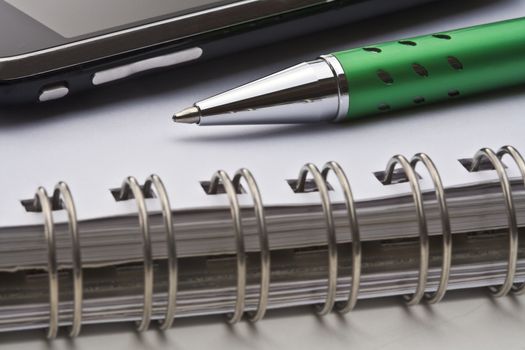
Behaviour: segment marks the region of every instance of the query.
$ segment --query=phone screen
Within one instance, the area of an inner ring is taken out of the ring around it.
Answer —
[[[184,14],[194,10],[204,10],[221,5],[238,2],[234,1],[191,0],[70,0],[3,0],[65,38],[71,38],[102,31],[168,15]]]

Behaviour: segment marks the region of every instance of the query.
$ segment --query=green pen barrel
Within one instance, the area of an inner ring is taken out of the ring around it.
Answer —
[[[340,52],[334,54],[344,69],[349,88],[349,105],[348,118],[353,118],[453,99],[504,87],[525,84],[525,18],[478,26],[391,42]]]

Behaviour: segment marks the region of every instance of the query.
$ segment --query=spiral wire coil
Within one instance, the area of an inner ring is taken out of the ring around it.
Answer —
[[[247,184],[253,200],[255,214],[257,219],[259,234],[260,255],[261,269],[261,276],[258,307],[256,311],[252,313],[248,313],[248,319],[252,322],[256,322],[263,318],[266,312],[269,297],[269,293],[271,272],[271,260],[269,242],[264,207],[259,189],[256,181],[251,172],[247,169],[243,168],[243,169],[238,170],[233,179],[233,183],[237,194],[241,189],[240,181],[244,178]]]
[[[334,172],[338,180],[344,195],[345,202],[351,235],[352,248],[351,257],[351,285],[346,302],[340,302],[335,304],[335,309],[340,313],[347,313],[353,309],[357,303],[360,286],[362,258],[362,250],[359,227],[357,216],[355,203],[352,191],[347,177],[341,166],[337,162],[331,161],[324,165],[322,172],[323,178],[325,182],[331,170]]]
[[[305,192],[305,186],[308,174],[312,174],[316,187],[320,195],[323,212],[327,229],[328,261],[328,282],[326,299],[324,305],[316,305],[316,310],[319,315],[327,315],[333,308],[335,303],[338,271],[338,258],[336,232],[331,201],[326,182],[320,170],[313,163],[307,163],[300,171],[295,191],[297,193]]]
[[[514,161],[518,167],[525,187],[525,161],[523,157],[518,150],[511,146],[507,145],[500,148],[497,154],[500,159],[502,159],[504,155],[508,154]],[[514,284],[511,290],[514,294],[520,295],[525,293],[525,282],[520,284]]]
[[[393,178],[395,168],[398,164],[401,166],[409,181],[416,210],[419,230],[419,249],[420,247],[418,281],[415,293],[412,295],[405,295],[405,299],[408,305],[414,305],[420,302],[424,295],[428,277],[429,267],[429,242],[427,224],[422,193],[417,175],[411,164],[405,156],[401,155],[396,155],[390,159],[386,167],[385,175],[381,183],[386,185],[391,183]]]
[[[47,265],[49,284],[49,302],[50,306],[49,319],[49,325],[47,336],[50,340],[57,336],[59,325],[59,288],[55,225],[53,217],[53,209],[65,209],[68,217],[68,228],[71,236],[72,246],[73,288],[73,315],[72,326],[69,334],[73,338],[80,333],[82,321],[83,287],[83,279],[80,240],[78,229],[78,224],[76,210],[73,198],[70,190],[68,186],[65,182],[59,182],[55,187],[52,198],[49,197],[45,188],[39,187],[36,192],[33,203],[35,210],[42,212],[44,217],[44,233],[46,242],[48,257],[48,261]]]
[[[144,288],[142,318],[137,324],[137,330],[140,332],[145,331],[149,326],[151,319],[153,299],[154,278],[152,246],[150,232],[150,228],[148,212],[144,194],[140,185],[135,177],[130,176],[123,181],[119,195],[119,200],[128,200],[132,195],[136,202],[143,248]]]
[[[318,315],[325,315],[334,310],[344,314],[354,308],[359,296],[362,268],[362,247],[355,202],[348,178],[341,166],[333,161],[325,164],[321,170],[311,162],[306,164],[300,169],[294,192],[305,193],[307,180],[310,174],[319,194],[326,228],[326,242],[328,250],[328,273],[325,303],[315,306]],[[419,265],[416,289],[413,294],[404,296],[408,305],[414,305],[424,299],[431,304],[441,301],[446,293],[451,272],[452,246],[452,232],[445,191],[441,177],[433,161],[425,153],[418,153],[409,161],[404,155],[396,155],[389,160],[381,182],[385,185],[392,183],[396,168],[400,166],[410,185],[418,222],[419,236]],[[235,303],[233,311],[226,316],[230,324],[238,323],[244,315],[247,290],[247,260],[242,217],[239,195],[243,190],[241,182],[246,183],[251,198],[259,236],[260,270],[258,301],[255,311],[246,313],[249,321],[256,322],[265,316],[270,294],[271,264],[271,254],[265,210],[260,191],[254,176],[248,169],[242,168],[237,171],[232,179],[224,170],[218,170],[211,178],[208,194],[218,194],[221,184],[228,200],[234,235],[236,268]],[[159,326],[163,331],[171,327],[176,314],[179,270],[172,211],[168,193],[160,177],[156,175],[150,175],[142,187],[132,175],[124,180],[118,194],[118,200],[134,199],[136,203],[143,250],[144,288],[142,316],[136,327],[140,331],[147,330],[151,322],[153,307],[154,278],[153,257],[149,215],[146,202],[148,194],[155,192],[159,200],[166,235],[168,276],[167,307]],[[59,329],[59,285],[55,225],[53,217],[53,210],[65,209],[67,216],[72,245],[73,306],[70,337],[78,336],[82,327],[83,283],[81,247],[76,208],[70,189],[66,183],[60,181],[54,188],[53,195],[49,197],[45,188],[39,187],[36,192],[32,204],[35,210],[42,212],[44,220],[44,233],[47,250],[47,269],[49,285],[49,325],[47,333],[48,338],[55,338]],[[490,162],[498,176],[505,202],[509,231],[508,237],[509,247],[506,276],[503,285],[489,287],[495,298],[511,293],[525,294],[525,283],[515,283],[518,257],[518,232],[517,215],[510,181],[501,159],[507,154],[518,167],[525,187],[525,160],[513,146],[504,146],[496,152],[488,148],[482,148],[473,157],[471,172],[479,171],[483,159]],[[343,195],[350,232],[351,252],[351,284],[345,301],[337,301],[338,272],[338,242],[328,179],[331,172],[338,181]],[[441,272],[436,290],[432,293],[426,293],[429,273],[430,248],[425,205],[419,177],[415,170],[419,163],[423,164],[431,178],[440,215],[442,246]]]
[[[423,163],[425,167],[431,176],[433,184],[435,188],[435,193],[439,206],[441,221],[443,248],[440,281],[437,290],[432,294],[428,293],[424,296],[428,303],[433,304],[442,300],[447,290],[450,274],[452,254],[452,236],[450,220],[444,187],[438,171],[434,163],[429,156],[423,153],[418,153],[411,159],[411,165],[414,170],[419,162]]]
[[[260,238],[261,258],[261,276],[259,301],[257,311],[248,315],[251,322],[259,321],[265,315],[269,295],[270,277],[270,254],[268,238],[265,219],[264,208],[259,190],[256,182],[250,171],[246,169],[241,169],[235,173],[233,182],[225,171],[221,170],[217,171],[212,177],[209,189],[207,194],[217,194],[219,185],[222,184],[228,197],[235,236],[237,282],[236,285],[236,299],[234,313],[227,315],[228,323],[233,324],[240,321],[244,313],[246,294],[246,273],[247,269],[246,262],[246,255],[241,211],[238,196],[240,189],[240,182],[243,177],[246,180],[253,200]]]
[[[359,291],[361,270],[361,247],[358,222],[352,192],[347,177],[339,164],[333,161],[325,164],[321,172],[313,163],[308,163],[303,166],[299,173],[298,179],[295,190],[296,193],[304,192],[308,174],[311,174],[314,182],[321,198],[321,202],[327,230],[328,260],[328,278],[327,295],[324,305],[317,305],[316,310],[319,315],[326,315],[335,307],[339,312],[344,313],[348,312],[353,309],[357,301]],[[332,205],[329,192],[327,177],[331,170],[335,173],[344,192],[347,214],[349,219],[352,238],[352,273],[351,286],[347,301],[339,304],[335,304],[337,289],[338,267],[338,261],[337,240]]]
[[[509,230],[509,252],[507,266],[507,271],[504,283],[498,287],[492,286],[488,288],[495,297],[501,297],[506,295],[513,289],[515,276],[517,267],[518,253],[518,233],[517,217],[515,205],[513,198],[511,184],[504,165],[501,160],[502,156],[508,153],[516,162],[518,166],[523,165],[523,159],[515,149],[506,145],[500,149],[497,153],[489,148],[482,148],[475,154],[471,168],[472,172],[478,171],[482,160],[487,159],[497,172],[504,198],[507,215]],[[518,292],[523,292],[523,285],[517,287]],[[522,171],[522,176],[524,168],[520,166],[520,171]]]
[[[163,330],[169,329],[172,325],[175,316],[178,284],[178,265],[175,236],[173,227],[172,212],[168,194],[164,185],[161,179],[158,175],[154,174],[147,178],[143,188],[143,193],[148,193],[154,188],[157,194],[158,194],[161,206],[166,236],[168,260],[168,292],[166,312],[164,319],[160,324],[160,328]]]

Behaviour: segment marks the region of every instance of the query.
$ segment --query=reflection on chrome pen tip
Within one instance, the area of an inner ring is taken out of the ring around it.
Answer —
[[[173,121],[177,123],[190,124],[198,124],[200,123],[201,115],[200,110],[197,106],[194,106],[187,108],[177,113],[172,117]]]

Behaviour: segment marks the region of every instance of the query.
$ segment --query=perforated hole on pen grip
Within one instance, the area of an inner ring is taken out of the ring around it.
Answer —
[[[463,64],[457,57],[453,56],[448,56],[447,59],[448,62],[452,69],[453,68],[455,70],[460,71],[458,70],[463,70],[464,67]]]
[[[429,75],[429,73],[427,69],[422,65],[418,63],[413,63],[412,66],[412,68],[416,74],[422,77],[428,77]]]
[[[377,74],[378,78],[386,84],[388,85],[392,85],[394,82],[394,80],[391,74],[385,70],[383,69],[379,69],[377,72]]]
[[[409,40],[402,40],[398,42],[400,44],[406,46],[410,46],[414,47],[417,46],[417,43],[413,41]]]
[[[448,92],[448,96],[452,98],[457,97],[461,96],[460,95],[460,91],[456,89],[450,89]]]
[[[383,51],[379,48],[375,47],[367,47],[363,48],[364,51],[374,53],[380,53]]]
[[[391,110],[391,106],[389,104],[385,103],[380,103],[377,108],[378,108],[378,110],[382,112],[386,112]]]
[[[445,40],[450,40],[452,39],[450,35],[444,34],[433,34],[435,35],[431,35],[435,38]]]
[[[464,70],[464,64],[458,57],[451,55],[443,57],[443,58],[451,69],[459,73]],[[393,85],[395,80],[392,74],[385,69],[378,69],[376,73],[377,77],[384,83],[389,86]],[[429,70],[422,64],[415,62],[411,64],[411,68],[414,73],[423,78],[428,78],[430,74]],[[445,90],[448,97],[451,98],[456,98],[461,96],[461,92],[456,88],[452,87],[447,90]],[[391,105],[385,102],[379,102],[376,109],[381,112],[386,112],[391,110]],[[448,41],[453,39],[451,35],[438,33],[431,36],[437,40]],[[417,105],[426,102],[426,98],[421,95],[412,96],[412,102]],[[409,47],[413,47],[417,46],[417,43],[411,40],[400,40],[398,44]],[[375,51],[374,48],[365,48],[366,51],[382,52],[380,51]]]

